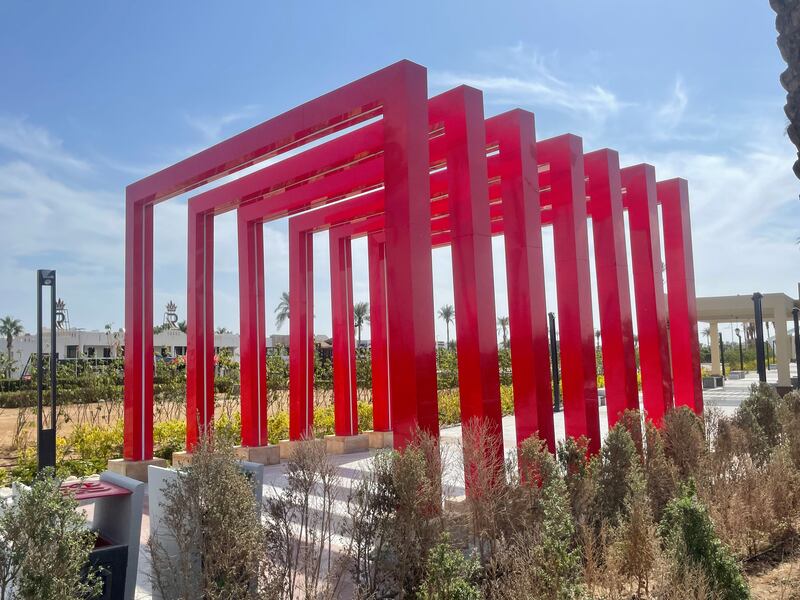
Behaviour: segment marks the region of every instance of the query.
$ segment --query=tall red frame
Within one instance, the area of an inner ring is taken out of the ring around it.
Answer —
[[[124,459],[131,461],[152,460],[153,346],[152,332],[153,206],[231,173],[367,119],[382,115],[383,149],[387,195],[387,247],[398,257],[394,261],[397,278],[390,279],[391,293],[408,301],[390,318],[389,327],[411,352],[392,352],[391,359],[397,393],[417,400],[405,411],[410,420],[418,417],[413,405],[430,410],[436,407],[434,339],[433,330],[432,264],[429,250],[409,240],[410,231],[429,226],[427,219],[427,77],[425,68],[408,61],[402,61],[311,101],[207,149],[168,168],[128,186],[126,193],[126,323]],[[214,387],[193,372],[194,385],[203,380],[205,389],[187,402],[187,409],[194,411],[199,419],[198,405],[206,402]],[[189,324],[193,347],[203,347],[198,323]],[[258,444],[266,438],[265,429],[257,433]],[[189,287],[195,286],[199,280],[189,277]],[[198,367],[196,355],[188,361]]]

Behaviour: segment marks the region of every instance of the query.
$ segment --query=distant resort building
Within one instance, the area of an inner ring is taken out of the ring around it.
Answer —
[[[68,311],[63,300],[59,299],[56,305],[56,352],[59,362],[66,361],[93,360],[99,361],[115,359],[124,355],[124,333],[123,329],[87,330],[70,327]],[[162,325],[154,327],[154,360],[175,358],[187,354],[187,335],[182,329],[184,323],[178,323],[177,306],[171,301],[166,307]],[[26,333],[13,339],[11,379],[20,379],[30,372],[37,353],[37,336],[33,333]],[[214,352],[228,351],[232,354],[234,361],[239,362],[239,334],[227,332],[214,334]],[[267,353],[282,351],[288,355],[289,335],[274,334],[267,337]],[[315,335],[315,344],[322,355],[330,358],[332,339],[326,335]],[[43,352],[50,353],[50,330],[46,328],[43,343]],[[362,346],[368,346],[368,341],[362,341]]]

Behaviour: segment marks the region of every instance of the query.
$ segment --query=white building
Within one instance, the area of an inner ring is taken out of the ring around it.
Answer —
[[[59,329],[56,333],[56,350],[59,360],[94,358],[116,358],[124,346],[124,331],[92,331],[76,329]],[[158,356],[173,357],[186,354],[186,334],[179,329],[168,329],[154,335],[154,354]],[[37,350],[37,336],[33,334],[24,334],[13,339],[12,356],[14,363],[12,378],[19,378]],[[215,334],[214,339],[215,353],[224,348],[231,350],[237,363],[239,359],[239,335],[230,333]],[[43,343],[43,353],[50,353],[50,331],[46,328]]]

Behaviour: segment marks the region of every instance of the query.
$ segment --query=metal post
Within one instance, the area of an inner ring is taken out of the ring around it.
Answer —
[[[555,318],[553,312],[548,313],[550,336],[550,347],[551,361],[552,381],[554,400],[554,410],[558,413],[561,409],[561,395],[559,381],[558,348],[556,338]]]
[[[37,448],[38,472],[48,467],[55,467],[56,459],[56,371],[57,367],[56,352],[56,272],[52,270],[37,270],[37,403],[38,407],[37,418]],[[43,334],[42,311],[42,286],[49,286],[51,299],[50,306],[51,317],[50,322],[50,356],[49,360],[50,378],[50,429],[43,429]]]
[[[744,371],[743,364],[743,352],[742,345],[741,334],[738,328],[737,327],[736,333],[738,340],[739,351],[740,365],[740,371]]]
[[[763,328],[763,321],[761,301],[763,296],[757,292],[752,295],[754,306],[754,312],[756,335],[756,348],[757,368],[760,382],[766,382],[766,374],[765,351]]]
[[[725,377],[725,364],[724,347],[722,335],[723,334],[719,333],[719,342],[721,361],[721,368],[723,380]]]
[[[798,367],[797,372],[797,379],[798,383],[797,387],[800,388],[800,308],[794,307],[792,311],[794,326],[795,362]]]

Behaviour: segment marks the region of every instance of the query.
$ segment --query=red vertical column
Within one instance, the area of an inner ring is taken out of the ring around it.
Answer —
[[[584,166],[588,181],[589,205],[592,221],[595,262],[602,342],[602,352],[609,428],[613,427],[625,410],[639,410],[639,403],[634,344],[623,205],[618,153],[612,150],[604,149],[584,155]]]
[[[496,316],[494,296],[491,235],[489,214],[485,124],[483,114],[482,93],[475,88],[461,87],[431,100],[431,122],[444,121],[447,147],[446,154],[455,304],[458,351],[459,388],[462,424],[474,419],[484,420],[493,428],[502,454],[502,418],[500,402]]]
[[[356,393],[355,336],[352,290],[352,263],[350,238],[331,229],[329,233],[330,247],[332,333],[333,337],[333,371],[335,431],[337,436],[349,436],[358,434],[358,413]]]
[[[390,392],[392,398],[402,398],[391,405],[395,447],[404,447],[418,426],[437,437],[439,432],[437,403],[430,216],[427,79],[425,70],[409,63],[402,72],[405,93],[386,106],[383,120],[385,140],[384,151],[386,220],[387,297],[391,299],[388,321]]]
[[[596,365],[593,330],[585,184],[582,145],[581,139],[572,135],[564,135],[537,143],[538,162],[550,164],[545,178],[549,185],[553,229],[563,395],[566,435],[576,438],[587,436],[589,443],[589,452],[596,453],[600,447],[599,413],[596,380]]]
[[[186,444],[189,453],[193,450],[203,432],[214,420],[214,354],[213,271],[214,215],[195,211],[189,206],[188,246],[187,329],[187,354],[186,369],[187,415]]]
[[[697,315],[689,202],[687,181],[683,179],[673,179],[657,183],[657,194],[662,207],[662,213],[667,285],[668,292],[667,296],[674,393],[676,406],[689,406],[700,415],[703,410],[703,398],[700,371],[699,343],[697,332]]]
[[[380,238],[381,234],[368,235],[369,284],[370,300],[370,330],[372,383],[373,431],[391,431],[389,384],[387,322],[385,246]]]
[[[537,172],[534,114],[520,110],[515,110],[486,121],[487,144],[499,143],[499,170],[501,185],[508,298],[512,376],[517,444],[535,434],[545,441],[550,451],[555,452],[556,445],[554,427],[549,355],[539,192],[536,180],[530,175]]]
[[[262,446],[267,444],[266,334],[264,296],[263,225],[259,223],[249,224],[240,217],[238,223],[240,311],[240,349],[241,433],[243,446]]]
[[[625,189],[624,203],[629,215],[630,238],[635,297],[644,408],[649,419],[659,426],[665,413],[672,405],[672,389],[668,347],[666,315],[666,303],[663,284],[655,170],[651,165],[642,164],[621,169],[622,184]]]
[[[153,222],[152,205],[137,201],[129,195],[126,200],[125,247],[125,351],[124,367],[125,375],[124,398],[124,459],[132,461],[149,460],[153,458],[153,371],[154,367],[153,346]]]
[[[314,402],[314,329],[313,316],[314,312],[313,291],[313,232],[293,230],[290,219],[289,241],[290,293],[290,378],[289,440],[298,440],[312,435]]]

